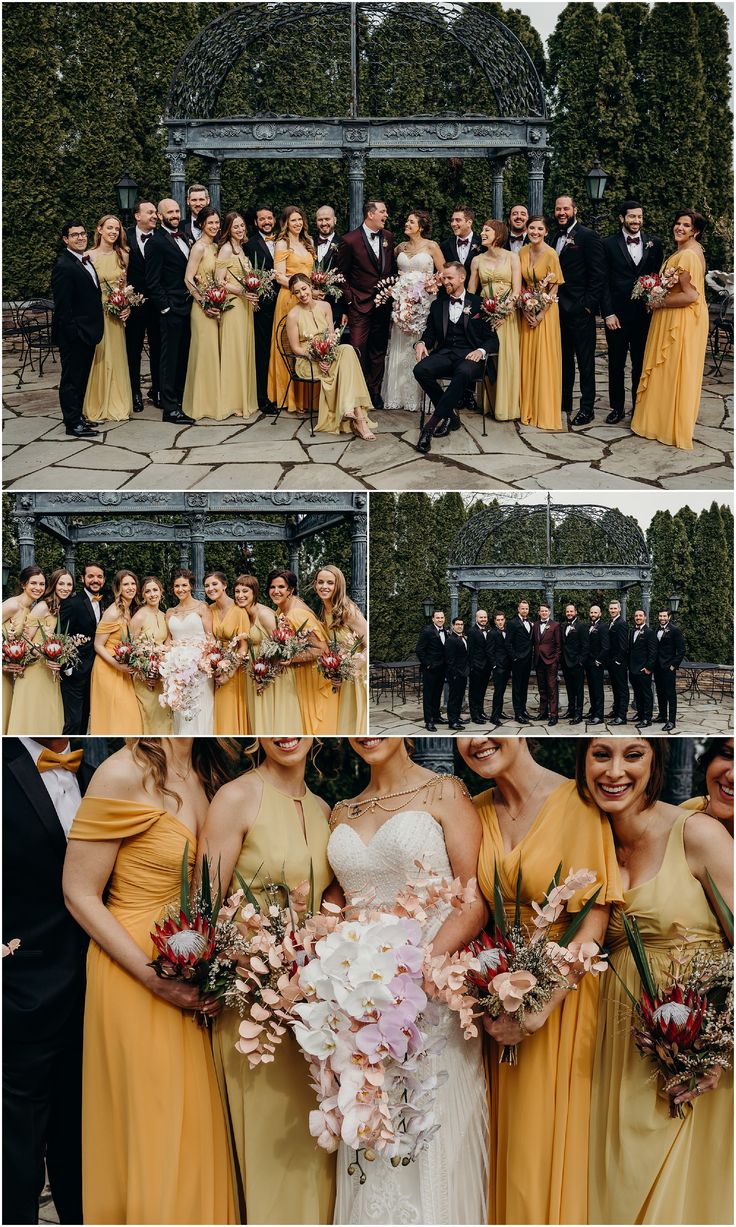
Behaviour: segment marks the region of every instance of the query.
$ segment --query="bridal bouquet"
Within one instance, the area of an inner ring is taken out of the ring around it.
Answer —
[[[664,305],[667,294],[678,284],[682,270],[678,268],[668,268],[658,274],[654,273],[642,275],[635,282],[631,296],[631,300],[643,300],[648,311]]]
[[[494,295],[491,288],[491,294],[482,299],[479,314],[480,318],[495,332],[505,319],[513,313],[516,307],[516,299],[511,290],[506,290],[500,295]]]
[[[320,675],[332,685],[333,693],[336,693],[341,684],[356,677],[360,670],[362,659],[357,657],[364,647],[363,637],[353,636],[354,642],[350,645],[341,645],[333,633],[330,647],[321,654],[317,661],[317,668]]]
[[[113,286],[105,279],[104,283],[103,308],[106,314],[119,320],[124,309],[142,305],[146,300],[145,296],[135,291],[132,285]]]
[[[164,684],[158,701],[161,705],[181,714],[185,721],[190,722],[195,719],[199,712],[199,694],[198,681],[202,674],[201,663],[203,644],[200,640],[192,643],[181,642],[171,645],[160,663],[159,670]]]
[[[7,630],[3,627],[2,638],[2,658],[4,666],[13,666],[21,670],[15,677],[21,677],[27,665],[34,654],[32,644],[22,636],[18,637],[12,628]]]
[[[61,631],[60,615],[57,619],[55,632],[51,635],[47,634],[42,624],[38,623],[42,639],[41,643],[31,645],[33,653],[50,664],[64,668],[73,669],[79,665],[79,649],[82,644],[89,642],[89,637],[82,634],[68,634]]]
[[[148,683],[155,683],[159,681],[161,676],[161,663],[166,653],[166,649],[163,644],[159,643],[151,636],[145,632],[138,637],[132,640],[126,662],[134,671],[134,676]]]
[[[261,299],[272,297],[276,286],[276,277],[275,272],[255,263],[247,270],[240,260],[242,275],[232,274],[246,292],[257,296],[259,302],[253,306],[255,311],[259,309]]]
[[[551,272],[547,274],[538,282],[535,273],[532,269],[532,289],[523,289],[518,301],[519,309],[535,316],[539,315],[548,305],[554,301],[554,296],[548,292],[556,283],[556,276]]]
[[[439,286],[436,276],[416,270],[406,272],[397,277],[391,277],[378,282],[376,295],[374,300],[377,307],[393,300],[392,320],[399,330],[405,334],[417,337],[424,331],[431,303],[431,298],[437,294]]]
[[[311,283],[314,290],[336,301],[340,298],[342,292],[341,287],[345,281],[344,276],[335,269],[325,269],[319,261],[311,273]]]
[[[226,642],[224,637],[216,638],[213,643],[204,646],[200,660],[200,669],[207,676],[220,683],[230,680],[237,672],[242,662],[241,658],[238,652],[238,639],[236,635]]]
[[[332,364],[337,359],[340,340],[345,329],[341,327],[336,329],[327,328],[321,333],[310,338],[307,344],[307,352],[306,356],[311,362]]]
[[[230,299],[227,287],[219,282],[216,277],[211,276],[198,276],[194,278],[202,296],[201,306],[203,310],[211,309],[217,311],[220,317],[226,311],[232,308],[234,304]]]

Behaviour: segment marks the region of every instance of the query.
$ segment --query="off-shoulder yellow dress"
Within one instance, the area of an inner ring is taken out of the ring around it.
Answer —
[[[587,1223],[587,1192],[585,1178],[599,985],[590,975],[551,1014],[542,1028],[518,1045],[518,1065],[499,1064],[499,1046],[486,1035],[491,1132],[490,1151],[489,1223]],[[573,896],[567,911],[576,913],[598,886],[602,887],[597,900],[601,905],[621,898],[613,838],[607,821],[578,797],[574,781],[565,781],[548,796],[529,831],[511,852],[506,852],[490,790],[474,798],[483,829],[477,880],[486,899],[493,899],[494,864],[497,864],[508,917],[513,915],[519,867],[522,873],[522,919],[529,925],[532,919],[531,901],[541,902],[560,861],[564,870],[588,868],[596,874],[597,884]],[[553,939],[563,932],[566,922],[559,922],[549,930]]]
[[[272,1063],[250,1068],[246,1057],[235,1051],[240,1018],[236,1011],[225,1010],[213,1027],[213,1045],[218,1073],[224,1088],[233,1144],[238,1163],[242,1221],[250,1223],[331,1223],[335,1192],[335,1156],[317,1147],[309,1132],[309,1112],[315,1108],[315,1095],[309,1086],[307,1065],[290,1033],[285,1036]],[[316,907],[333,876],[326,855],[329,825],[314,795],[307,789],[300,800],[278,791],[262,775],[263,793],[258,813],[243,845],[236,868],[265,907],[270,901],[263,887],[270,882],[284,882],[293,889],[314,874]],[[229,891],[238,890],[238,881],[234,875]]]
[[[132,413],[132,393],[128,368],[124,322],[104,311],[104,326],[103,339],[97,344],[83,404],[83,416],[91,421],[118,421],[128,419]],[[115,253],[103,254],[99,251],[94,258],[94,265],[100,285],[100,290],[103,302],[108,292],[108,287],[117,289],[121,277],[127,280],[127,271],[121,268]]]
[[[289,380],[288,370],[278,350],[277,341],[282,323],[291,308],[295,305],[296,301],[288,287],[280,287],[275,306],[268,377],[268,397],[280,407],[283,405]],[[286,255],[286,274],[287,278],[299,273],[311,276],[315,261],[311,255],[302,256],[288,249]],[[288,388],[288,401],[286,407],[291,411],[299,411],[308,408],[311,389],[306,385],[293,383]],[[284,344],[288,351],[288,340],[284,331]]]
[[[242,293],[233,293],[230,298],[233,307],[222,314],[220,322],[220,379],[222,410],[225,417],[234,414],[247,418],[258,412],[256,377],[253,305],[245,300]],[[216,267],[220,281],[238,291],[242,289],[235,277],[242,277],[251,267],[250,262],[244,254],[239,256],[233,253],[228,258],[218,258]]]
[[[659,308],[652,312],[631,430],[640,436],[684,449],[692,449],[692,437],[698,414],[709,325],[708,308],[704,292],[704,269],[701,257],[696,251],[687,250],[680,253],[676,252],[666,260],[663,269],[678,267],[688,272],[693,286],[698,292],[698,300],[685,307]]]
[[[141,678],[133,678],[133,686],[140,711],[144,735],[171,735],[173,731],[173,723],[171,710],[161,705],[158,699],[162,692],[162,681],[158,681],[154,689],[150,689]],[[168,636],[164,612],[158,610],[146,613],[145,629],[141,632],[158,644],[163,644]]]
[[[301,732],[301,716],[293,671],[289,668],[259,695],[250,672],[244,669],[249,727],[252,734],[270,736],[284,734],[296,734]],[[256,658],[263,640],[269,635],[266,629],[257,618],[251,625],[249,644]]]
[[[311,363],[307,358],[301,357],[296,360],[296,373],[306,378],[320,378],[318,419],[315,431],[335,434],[352,432],[351,418],[345,416],[356,408],[371,409],[372,403],[356,350],[351,345],[338,345],[334,359],[327,374],[322,373],[316,363]],[[316,335],[321,335],[325,327],[323,320],[313,309],[300,308],[298,315],[299,340],[303,344]],[[377,424],[369,420],[369,426],[373,427]]]
[[[333,691],[332,684],[319,674],[316,661],[308,661],[302,664],[291,664],[285,672],[293,671],[301,716],[302,732],[309,735],[329,735],[337,733],[339,701],[339,694]],[[300,605],[285,615],[295,630],[303,626],[304,633],[313,632],[325,649],[330,641],[323,625],[314,613],[305,605]]]
[[[92,941],[88,952],[83,1061],[83,1205],[86,1224],[216,1224],[237,1222],[226,1124],[207,1031],[197,1026],[191,1015],[154,996]],[[106,907],[148,957],[156,955],[149,934],[167,907],[180,899],[181,863],[188,840],[190,868],[194,866],[196,837],[173,814],[140,803],[102,798],[84,798],[70,830],[69,840],[122,840],[107,889]]]
[[[35,658],[13,685],[12,698],[6,731],[10,735],[48,736],[61,735],[64,724],[63,702],[61,692],[60,675],[52,671],[42,659]],[[54,633],[57,622],[56,616],[50,613],[40,619],[30,611],[22,623],[22,633],[31,643],[41,644],[44,633],[48,636]]]
[[[557,431],[562,429],[561,413],[562,383],[561,340],[558,304],[553,302],[536,328],[531,328],[522,314],[520,322],[520,389],[521,423],[542,429]],[[545,244],[540,258],[532,270],[530,246],[523,247],[520,256],[523,285],[525,289],[533,289],[535,276],[538,284],[549,272],[554,275],[557,288],[565,282],[556,252]]]
[[[241,667],[229,680],[214,689],[214,735],[235,736],[248,734],[250,730],[247,710],[244,671]],[[216,607],[212,606],[213,631],[215,638],[225,640],[226,644],[234,637],[240,634],[248,634],[250,630],[250,619],[246,611],[233,603],[222,618]]]
[[[204,418],[220,420],[228,416],[228,412],[223,406],[220,382],[219,320],[206,315],[197,301],[193,299],[191,313],[191,337],[186,378],[182,404],[183,413],[197,420]],[[206,280],[215,279],[217,259],[215,244],[209,244],[203,254],[196,275],[203,285]]]
[[[682,1119],[669,1117],[669,1101],[658,1092],[651,1065],[637,1052],[631,1034],[632,1006],[618,978],[610,971],[603,976],[594,1069],[590,1148],[590,1223],[733,1223],[733,1073],[724,1073],[716,1090],[700,1097]],[[713,943],[717,950],[723,949],[721,932],[700,884],[689,871],[683,842],[684,828],[691,813],[685,809],[672,826],[662,865],[653,878],[624,892],[623,907],[627,914],[636,916],[654,978],[666,979],[671,953],[682,948],[684,932],[696,943]],[[633,995],[640,996],[641,984],[624,934],[621,907],[613,908],[606,938],[611,964]]]
[[[499,345],[495,391],[494,418],[502,421],[518,419],[520,415],[520,336],[519,313],[515,310],[506,318],[497,331]],[[513,292],[511,252],[499,252],[496,261],[492,262],[482,254],[478,259],[478,270],[482,296],[500,295]]]
[[[97,736],[105,735],[134,736],[143,734],[143,721],[131,675],[122,672],[114,668],[96,653],[91,674],[90,711],[90,734]],[[104,613],[97,628],[97,634],[109,633],[105,647],[112,654],[114,648],[121,640],[124,623],[118,618],[106,620]],[[129,634],[129,625],[125,623],[126,631]]]

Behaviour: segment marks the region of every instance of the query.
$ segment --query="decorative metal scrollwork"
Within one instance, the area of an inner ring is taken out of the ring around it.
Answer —
[[[607,561],[633,566],[650,567],[651,561],[645,538],[639,527],[617,509],[595,505],[551,505],[549,512],[545,505],[524,506],[518,504],[486,509],[471,517],[456,536],[450,549],[449,564],[451,568],[477,565],[487,543],[492,542],[504,528],[532,517],[542,517],[549,513],[553,528],[558,528],[568,519],[578,519],[601,528],[615,549],[618,558]],[[537,564],[543,564],[545,560],[540,557]],[[601,572],[605,572],[605,564],[601,564]]]

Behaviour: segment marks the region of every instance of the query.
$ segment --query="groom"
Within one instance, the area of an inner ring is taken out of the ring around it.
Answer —
[[[340,241],[337,257],[337,266],[346,283],[345,294],[351,343],[358,352],[362,368],[373,405],[377,409],[383,408],[381,392],[391,319],[390,305],[375,306],[378,282],[389,277],[394,271],[394,236],[383,228],[389,216],[384,200],[372,199],[364,204],[364,221],[362,226],[344,235]]]

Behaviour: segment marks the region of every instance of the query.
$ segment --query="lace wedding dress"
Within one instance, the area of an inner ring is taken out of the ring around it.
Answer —
[[[175,735],[198,736],[212,735],[214,728],[214,682],[204,674],[200,674],[193,682],[194,704],[195,714],[193,719],[187,720],[181,712],[173,711],[173,731]],[[185,647],[191,644],[193,651],[198,653],[206,635],[200,614],[192,610],[182,616],[172,613],[169,619],[169,627],[174,645]]]
[[[420,411],[422,392],[412,373],[415,362],[414,346],[423,333],[432,297],[423,292],[422,309],[417,315],[417,332],[405,333],[392,321],[384,377],[381,392],[385,409],[396,409]],[[416,274],[431,275],[434,271],[434,262],[429,252],[420,252],[410,257],[406,252],[400,252],[397,258],[397,265],[400,276],[399,284],[404,283],[408,290],[412,282],[421,286],[421,278]]]
[[[439,1030],[448,1040],[443,1052],[430,1059],[435,1071],[447,1070],[448,1078],[436,1094],[436,1119],[441,1125],[425,1150],[409,1166],[393,1168],[384,1157],[362,1163],[368,1180],[362,1185],[346,1171],[354,1153],[341,1144],[337,1159],[337,1194],[334,1220],[335,1224],[413,1223],[436,1224],[485,1224],[489,1157],[487,1097],[480,1039],[465,1041],[456,1015],[443,1007]],[[419,859],[447,878],[453,878],[441,825],[426,811],[405,810],[392,814],[366,845],[349,823],[338,824],[328,841],[328,859],[346,897],[370,894],[374,907],[390,907],[399,891],[417,875],[415,861]],[[424,932],[428,942],[435,936],[450,909],[446,907],[440,914],[433,912]]]

